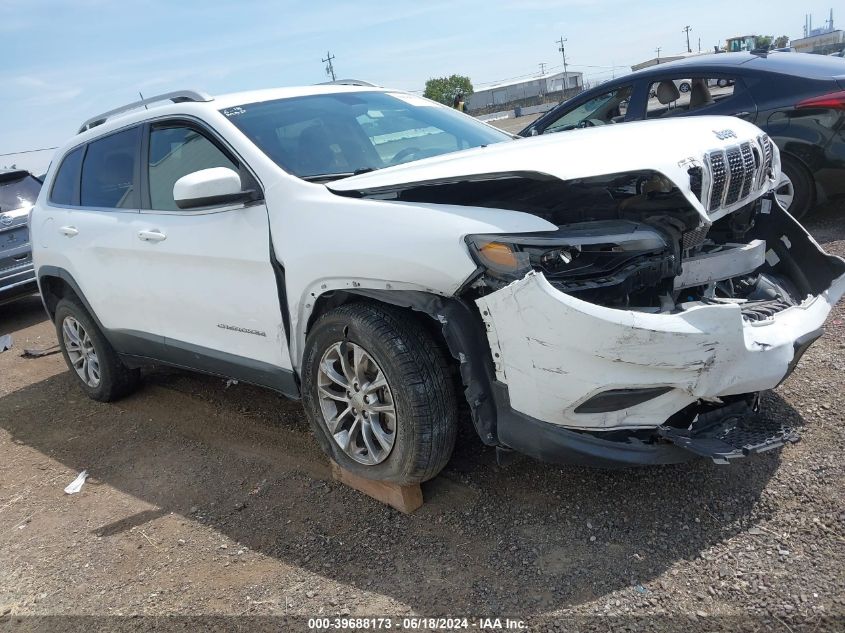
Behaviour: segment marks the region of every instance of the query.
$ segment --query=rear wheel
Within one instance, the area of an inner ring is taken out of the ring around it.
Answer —
[[[116,400],[132,392],[136,387],[140,378],[140,369],[128,369],[120,360],[116,352],[104,337],[94,321],[82,305],[76,301],[62,298],[57,305],[55,315],[55,324],[60,347],[66,363],[81,387],[91,399],[106,402]]]
[[[812,178],[806,169],[796,160],[782,154],[782,169],[781,178],[775,193],[777,199],[784,208],[797,219],[803,218],[813,206],[815,198],[814,187]]]
[[[691,86],[689,82],[682,82],[679,86],[679,91],[682,93],[686,93],[690,91],[691,90]]]
[[[422,482],[435,476],[447,463],[454,447],[457,425],[457,411],[455,391],[445,356],[438,345],[419,323],[400,310],[386,306],[358,303],[341,306],[321,317],[309,334],[303,364],[303,392],[304,404],[314,432],[323,450],[343,468],[367,478],[406,484]]]

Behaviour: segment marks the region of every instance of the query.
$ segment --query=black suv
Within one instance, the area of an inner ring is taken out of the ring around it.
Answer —
[[[37,285],[33,267],[28,222],[31,209],[41,188],[42,182],[28,171],[22,170],[0,171],[0,304],[37,291]]]
[[[633,121],[700,115],[732,115],[752,122],[769,134],[781,151],[783,176],[776,196],[794,217],[802,217],[816,204],[845,194],[845,59],[811,54],[770,52],[766,53],[730,53],[695,56],[650,67],[602,84],[559,105],[520,132],[523,137],[587,127]]]

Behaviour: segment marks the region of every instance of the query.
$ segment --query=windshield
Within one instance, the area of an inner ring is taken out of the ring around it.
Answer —
[[[12,174],[0,175],[0,212],[13,210],[32,205],[35,201],[41,188],[41,182],[29,174],[20,172]]]
[[[221,112],[269,157],[287,172],[308,180],[329,180],[439,155],[512,139],[509,135],[491,128],[468,116],[420,97],[401,93],[369,92],[351,92],[289,98],[225,108]]]

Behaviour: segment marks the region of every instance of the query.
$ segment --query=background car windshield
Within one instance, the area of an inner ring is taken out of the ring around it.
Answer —
[[[0,212],[13,210],[34,204],[41,187],[41,182],[32,176],[25,173],[17,172],[13,174],[8,174],[5,178],[0,173]]]
[[[317,179],[323,176],[342,176],[391,166],[464,149],[510,140],[510,136],[489,127],[468,116],[419,97],[400,93],[368,92],[350,92],[290,98],[226,108],[220,111],[275,162],[288,172],[302,178]]]

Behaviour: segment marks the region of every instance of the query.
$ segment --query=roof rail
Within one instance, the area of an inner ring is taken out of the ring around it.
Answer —
[[[191,102],[205,102],[212,101],[213,97],[203,92],[188,90],[181,90],[153,96],[126,105],[106,112],[86,120],[79,129],[78,134],[104,123],[110,118],[118,114],[139,108],[149,104],[168,100],[174,103]]]
[[[320,83],[316,85],[347,85],[352,86],[375,87],[379,87],[374,84],[366,81],[354,79],[342,79],[325,82]]]

